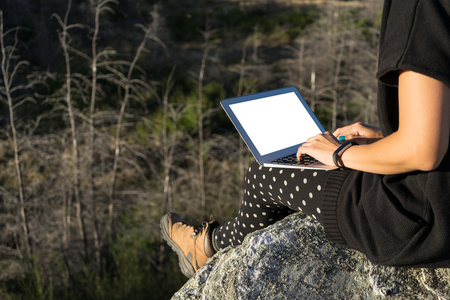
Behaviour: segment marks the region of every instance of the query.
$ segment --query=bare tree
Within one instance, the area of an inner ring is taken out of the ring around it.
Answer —
[[[94,241],[95,252],[95,256],[98,264],[100,264],[100,249],[101,245],[97,214],[97,210],[94,179],[94,155],[95,133],[95,112],[97,93],[98,71],[98,62],[101,57],[106,55],[111,51],[104,51],[98,52],[97,47],[97,41],[100,30],[100,14],[105,11],[113,13],[113,12],[109,5],[112,4],[118,4],[118,1],[114,0],[100,0],[95,4],[94,15],[94,23],[93,36],[91,42],[91,57],[92,55],[91,68],[92,75],[91,84],[90,109],[89,110],[89,141],[88,146],[90,166],[87,171],[90,183],[89,188],[90,189],[89,194],[91,206]]]
[[[259,35],[255,29],[254,34],[246,38],[242,46],[240,63],[235,67],[231,69],[239,74],[238,85],[236,96],[240,96],[246,94],[251,93],[253,88],[249,83],[245,84],[246,79],[254,76],[254,66],[247,61],[247,53],[250,42],[253,44],[252,51],[252,55],[253,59],[251,60],[252,64],[257,62],[257,55],[259,39]],[[249,152],[248,149],[243,140],[240,137],[238,140],[239,145],[238,152],[239,157],[238,160],[239,165],[238,170],[238,177],[243,179],[248,166],[247,160]],[[245,191],[241,190],[239,199],[242,199],[244,192]]]
[[[53,15],[63,30],[59,34],[59,39],[63,52],[65,64],[65,93],[64,98],[67,106],[67,110],[71,129],[72,151],[72,168],[74,184],[73,184],[76,209],[76,213],[79,229],[80,237],[84,245],[84,257],[88,258],[88,242],[87,231],[84,218],[84,203],[82,202],[81,187],[81,179],[80,154],[78,138],[77,134],[76,117],[72,103],[72,75],[70,57],[70,35],[68,31],[74,28],[81,27],[79,24],[68,25],[68,19],[72,4],[72,0],[68,0],[68,6],[63,20],[59,15]]]
[[[23,232],[24,242],[26,254],[30,261],[33,254],[32,242],[30,232],[29,220],[26,209],[25,190],[21,165],[20,148],[18,136],[17,127],[14,110],[30,98],[26,94],[14,98],[13,94],[26,89],[26,86],[19,84],[15,85],[15,79],[20,68],[28,64],[26,61],[17,61],[15,54],[17,48],[18,38],[18,29],[9,30],[5,32],[3,26],[3,13],[0,9],[0,50],[2,58],[1,61],[1,69],[3,85],[0,89],[2,100],[6,100],[7,105],[9,112],[9,120],[11,129],[10,138],[14,154],[14,161],[18,190],[19,214],[21,218],[21,224]],[[9,45],[5,44],[8,34],[15,34],[13,44]]]
[[[198,76],[198,102],[197,106],[198,124],[198,155],[199,177],[199,184],[200,208],[202,212],[205,212],[206,204],[205,186],[204,157],[204,139],[203,132],[204,134],[203,122],[204,118],[203,105],[203,93],[204,75],[206,66],[206,62],[211,46],[209,43],[209,32],[205,32],[205,38],[206,44],[203,53],[200,69]]]
[[[173,78],[175,68],[173,68],[167,80],[166,86],[164,90],[162,103],[163,115],[162,133],[163,161],[164,173],[163,188],[163,203],[164,211],[172,211],[173,207],[173,202],[171,190],[171,173],[174,161],[174,155],[176,147],[177,130],[176,125],[179,113],[175,109],[169,102],[170,93],[174,85]],[[167,122],[172,119],[174,127],[171,133],[169,131]]]
[[[114,202],[116,190],[116,183],[121,147],[121,132],[126,108],[130,99],[135,99],[140,96],[140,91],[136,88],[136,84],[150,90],[150,86],[145,82],[141,80],[132,78],[137,66],[138,61],[145,49],[148,40],[153,40],[160,44],[165,49],[164,43],[156,36],[153,33],[151,26],[147,27],[139,25],[139,27],[144,31],[144,36],[138,48],[137,49],[133,59],[128,65],[128,71],[125,73],[111,67],[107,66],[108,69],[119,77],[115,82],[124,89],[124,94],[118,118],[114,142],[114,159],[111,179],[109,191],[109,200],[108,211],[109,219],[106,231],[112,234],[114,230]]]

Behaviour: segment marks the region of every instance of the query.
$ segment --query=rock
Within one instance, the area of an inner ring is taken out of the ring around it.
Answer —
[[[378,266],[370,263],[364,255],[328,242],[325,238],[322,226],[303,214],[296,213],[273,225],[247,236],[241,246],[221,250],[184,285],[178,292],[173,295],[172,299],[281,299],[378,299],[393,295],[397,299],[450,299],[450,269],[413,269]]]

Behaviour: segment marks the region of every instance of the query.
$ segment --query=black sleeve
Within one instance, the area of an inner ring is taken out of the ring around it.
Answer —
[[[398,82],[398,70],[402,69],[414,71],[434,78],[450,86],[450,1],[446,0],[387,0],[384,7],[382,29],[381,27],[379,62],[377,77],[385,84],[396,86]]]

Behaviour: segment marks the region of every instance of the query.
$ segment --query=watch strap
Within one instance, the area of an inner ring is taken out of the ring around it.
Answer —
[[[359,144],[354,141],[345,141],[341,146],[337,148],[333,154],[333,161],[336,166],[340,169],[345,169],[345,167],[340,165],[339,162],[343,153],[349,148],[354,145],[358,145]]]

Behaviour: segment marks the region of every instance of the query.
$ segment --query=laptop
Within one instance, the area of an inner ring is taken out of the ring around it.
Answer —
[[[323,127],[299,92],[295,87],[287,87],[268,91],[221,100],[220,103],[255,158],[259,164],[265,167],[292,168],[326,170],[336,169],[336,167],[328,166],[308,156],[304,157],[299,161],[296,156],[298,147],[310,137],[325,132]]]

